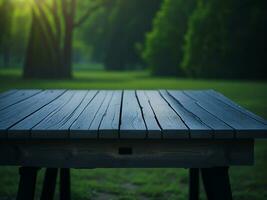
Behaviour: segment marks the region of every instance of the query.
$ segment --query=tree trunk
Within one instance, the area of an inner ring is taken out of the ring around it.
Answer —
[[[71,70],[72,60],[72,48],[73,30],[73,26],[72,19],[68,19],[66,23],[65,30],[64,46],[63,53],[63,57],[64,73],[63,71],[65,77],[71,78],[71,74],[72,68]]]
[[[64,67],[62,64],[60,51],[59,44],[55,44],[59,41],[52,41],[52,36],[50,32],[46,30],[44,19],[40,16],[34,11],[33,12],[32,22],[28,45],[25,59],[24,72],[24,78],[45,78],[49,79],[60,78],[69,78],[69,76],[66,76],[64,72]]]
[[[8,44],[6,43],[8,42],[4,42],[3,55],[3,59],[4,67],[7,68],[10,66],[10,49]]]
[[[29,41],[25,60],[24,73],[25,78],[72,78],[72,41],[74,28],[78,26],[84,22],[90,14],[91,8],[78,21],[78,23],[74,23],[76,7],[76,0],[61,0],[61,7],[58,6],[58,0],[52,1],[52,6],[50,10],[55,23],[51,23],[49,16],[47,16],[47,5],[44,4],[44,1],[35,0],[36,7],[33,11],[32,23]],[[64,30],[64,34],[61,34],[61,30]],[[62,20],[60,17],[62,14]]]

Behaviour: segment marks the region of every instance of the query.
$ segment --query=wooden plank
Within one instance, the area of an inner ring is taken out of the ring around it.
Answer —
[[[75,122],[71,125],[70,130],[70,137],[76,137],[81,138],[79,137],[88,138],[97,138],[97,133],[90,132],[89,129],[94,119],[104,100],[107,94],[107,91],[99,91],[96,95],[79,116]]]
[[[80,115],[90,103],[97,93],[97,91],[95,90],[89,90],[86,95],[82,100],[79,106],[75,110],[65,123],[60,126],[59,129],[61,131],[66,131],[70,132],[70,130],[69,130],[72,124],[77,120]]]
[[[189,138],[189,130],[188,128],[181,119],[172,109],[167,103],[160,95],[158,91],[145,91],[145,93],[149,100],[149,102],[157,120],[158,121],[163,132],[163,138]]]
[[[120,138],[146,138],[147,131],[143,118],[141,111],[141,109],[138,103],[137,99],[135,95],[135,91],[131,90],[127,90],[123,92],[122,108],[121,113],[121,119],[120,130],[119,135],[120,133]]]
[[[233,138],[234,136],[234,129],[215,116],[208,112],[204,109],[193,99],[184,94],[182,91],[168,90],[168,93],[176,100],[187,110],[192,113],[199,118],[199,119],[213,130],[215,139],[216,138]]]
[[[119,138],[119,131],[120,117],[122,98],[122,91],[114,91],[114,93],[108,107],[106,112],[103,118],[99,127],[98,134],[99,132],[99,138],[104,138],[108,139],[115,138]]]
[[[12,89],[14,90],[10,90],[3,92],[0,93],[0,99],[4,97],[6,97],[12,94],[17,92],[19,90],[15,89]]]
[[[240,138],[254,138],[267,137],[267,125],[261,123],[245,114],[222,102],[201,91],[185,91],[185,95],[186,94],[197,101],[199,105],[218,118],[222,120],[229,125],[235,129],[236,133],[236,137]]]
[[[168,94],[166,90],[161,90],[160,92],[163,97],[168,103],[171,108],[180,116],[183,121],[187,126],[190,130],[190,137],[193,138],[211,138],[212,136],[213,130],[204,123],[195,115],[191,112],[190,112],[180,103],[171,96]]]
[[[59,97],[47,105],[42,108],[37,112],[34,113],[23,120],[19,122],[19,123],[12,127],[8,130],[8,137],[11,138],[25,138],[30,137],[31,129],[37,125],[48,116],[50,116],[57,112],[68,102],[69,102],[72,97],[73,97],[74,93],[73,91],[67,91],[64,93]]]
[[[59,109],[51,113],[43,120],[41,122],[31,129],[31,137],[38,138],[67,138],[69,135],[69,128],[74,120],[79,116],[81,111],[75,112],[82,103],[88,91],[82,90],[78,90],[80,91],[71,91],[73,94],[71,98]]]
[[[97,168],[140,167],[160,167],[199,168],[238,165],[253,165],[254,161],[253,153],[253,146],[254,144],[252,139],[239,139],[231,140],[227,139],[213,140],[207,139],[187,140],[189,139],[153,140],[127,139],[121,140],[94,140],[90,139],[74,140],[46,139],[48,140],[20,140],[6,141],[0,140],[0,165],[11,165],[64,168]],[[132,150],[126,154],[121,154],[120,148],[127,148]]]
[[[215,98],[219,100],[236,109],[245,114],[246,114],[252,118],[253,118],[258,121],[267,125],[267,120],[266,120],[259,116],[253,113],[239,105],[225,96],[220,93],[213,90],[206,90],[208,91],[203,91]]]
[[[96,138],[98,133],[98,128],[100,124],[102,118],[105,113],[105,110],[108,105],[110,98],[111,97],[113,92],[111,91],[107,91],[105,92],[106,94],[102,91],[102,94],[99,96],[103,95],[107,95],[104,97],[104,101],[103,102],[98,109],[99,109],[92,120],[91,124],[87,125],[88,129],[82,130],[84,131],[76,130],[75,131],[74,126],[71,128],[70,133],[70,137],[73,138],[84,138],[91,137]]]
[[[137,99],[140,105],[143,116],[148,132],[148,138],[162,138],[162,132],[160,127],[157,121],[156,120],[154,113],[149,103],[149,101],[144,91],[136,91]]]
[[[27,117],[37,111],[57,98],[65,91],[63,90],[46,90],[30,98],[16,104],[5,109],[0,111],[0,137],[7,134],[7,130]]]
[[[98,134],[98,131],[102,121],[105,115],[107,115],[107,110],[109,106],[111,100],[114,94],[114,92],[112,91],[107,91],[106,97],[105,98],[101,106],[96,115],[89,128],[89,132],[94,134]]]
[[[2,110],[17,103],[29,98],[41,92],[41,90],[19,90],[19,91],[12,93],[6,96],[1,98],[0,101],[0,110]]]

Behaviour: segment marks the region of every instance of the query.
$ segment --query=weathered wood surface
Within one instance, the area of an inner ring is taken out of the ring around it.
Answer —
[[[122,98],[122,91],[114,91],[112,98],[109,103],[108,107],[104,114],[101,122],[99,125],[98,132],[99,134],[99,138],[104,138],[108,139],[113,138],[117,138],[119,137],[119,133],[120,119],[121,110]]]
[[[8,107],[17,103],[33,96],[36,94],[37,94],[42,91],[40,90],[31,90],[13,91],[12,90],[8,93],[7,91],[7,93],[0,96],[0,110],[4,110],[3,109]]]
[[[167,103],[160,95],[158,91],[145,91],[145,95],[146,93],[148,100],[149,98],[149,103],[155,115],[155,117],[160,125],[161,128],[163,132],[163,138],[189,138],[189,129],[181,119],[182,118],[173,111],[173,110]]]
[[[242,107],[231,100],[220,93],[217,92],[213,90],[208,90],[206,91],[202,91],[220,100],[236,109],[240,111],[241,112],[242,112],[259,121],[265,124],[267,124],[267,120],[266,120],[261,117]]]
[[[143,116],[147,128],[148,134],[148,138],[162,138],[162,130],[157,120],[156,120],[154,112],[151,106],[148,98],[145,93],[145,91],[137,91],[136,93],[138,102],[139,102]]]
[[[0,165],[16,165],[37,167],[60,168],[92,168],[99,167],[103,168],[122,167],[167,167],[198,168],[237,165],[252,165],[254,161],[253,156],[253,139],[231,140],[226,139],[218,140],[203,139],[195,140],[182,139],[178,140],[145,140],[135,139],[113,140],[99,140],[84,139],[80,140],[23,140],[14,140],[0,141]],[[124,152],[121,149],[129,149]]]
[[[175,139],[222,139],[245,138],[267,138],[267,121],[240,106],[221,94],[212,90],[197,91],[155,90],[148,91],[148,90],[79,90],[12,90],[0,94],[0,138],[24,139],[28,138],[43,139],[76,139],[80,138],[103,139],[166,139],[170,138]]]
[[[190,131],[190,137],[193,138],[211,138],[212,136],[212,129],[200,120],[200,118],[196,117],[193,113],[189,111],[180,103],[173,98],[165,91],[161,91],[161,94],[163,97],[168,103],[171,108],[178,114],[189,129]]]
[[[0,137],[5,136],[8,130],[9,129],[16,124],[28,117],[34,113],[39,111],[41,108],[50,103],[58,97],[65,91],[61,90],[47,90],[32,96],[34,97],[19,102],[0,111]]]
[[[185,91],[185,94],[192,98],[202,107],[210,113],[226,123],[227,124],[235,129],[236,137],[240,138],[249,136],[250,135],[249,131],[253,132],[253,133],[255,137],[259,136],[260,137],[266,135],[266,133],[267,125],[266,125],[261,122],[260,122],[243,112],[240,112],[240,110],[233,108],[235,107],[230,106],[219,100],[201,91]]]
[[[121,120],[120,129],[119,134],[120,132],[120,138],[146,138],[147,129],[142,115],[141,109],[139,105],[134,91],[124,91],[123,96],[122,103]]]
[[[171,91],[169,90],[168,92],[170,96],[174,98],[177,102],[181,104],[185,109],[194,114],[198,119],[204,123],[213,130],[214,139],[215,138],[233,138],[234,134],[234,129],[221,120],[204,109],[193,99],[184,94],[184,92],[180,91]]]

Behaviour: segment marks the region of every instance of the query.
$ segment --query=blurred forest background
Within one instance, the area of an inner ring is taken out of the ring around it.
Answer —
[[[13,67],[22,68],[24,78],[71,78],[73,70],[79,68],[123,71],[128,70],[148,70],[153,75],[198,78],[257,79],[266,79],[267,75],[266,43],[267,37],[267,0],[261,0],[145,0],[90,0],[86,1],[78,0],[0,0],[0,68],[9,68]]]
[[[213,89],[219,91],[239,104],[261,116],[267,118],[267,23],[267,0],[0,0],[0,92],[16,88],[61,89],[178,89]],[[76,200],[93,199],[135,200],[188,199],[188,171],[184,169],[94,169],[86,170],[72,169],[72,197]],[[255,141],[255,166],[237,166],[229,168],[234,199],[239,200],[267,200],[267,141]],[[0,166],[0,200],[15,200],[19,180],[18,167]],[[37,196],[40,196],[43,175],[38,175]],[[206,198],[202,187],[201,187],[201,200]]]

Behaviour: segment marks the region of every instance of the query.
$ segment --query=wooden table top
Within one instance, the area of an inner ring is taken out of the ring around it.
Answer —
[[[221,94],[213,90],[197,91],[159,90],[49,90],[11,90],[0,94],[0,138],[35,138],[39,139],[70,138],[106,139],[173,139],[175,138],[180,139],[203,138],[207,139],[220,138],[224,139],[241,138],[267,138],[267,121],[240,106]]]

